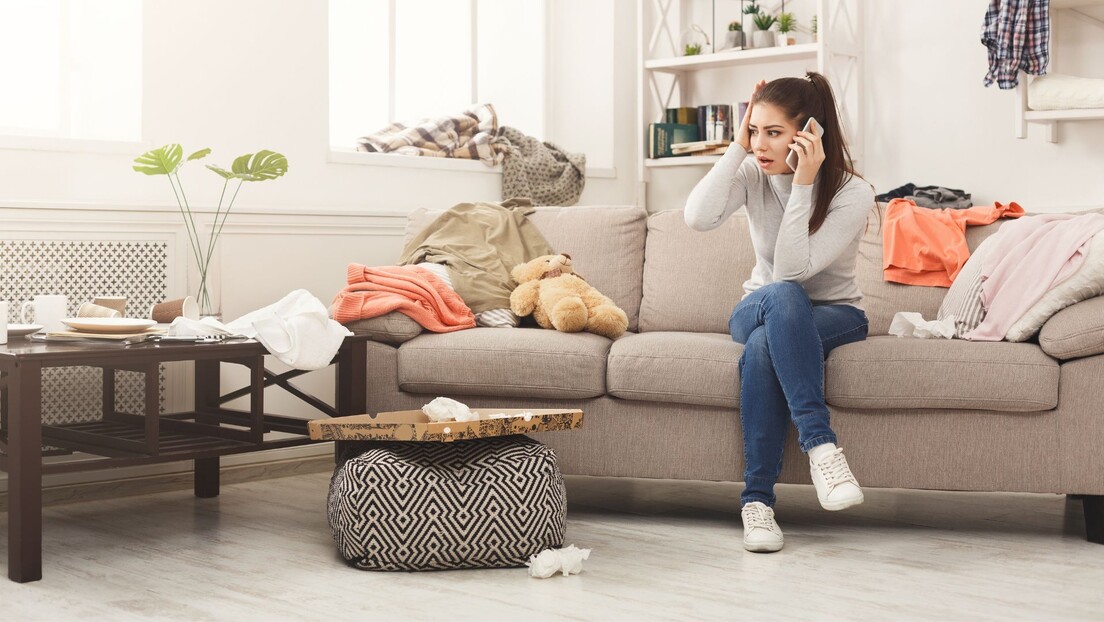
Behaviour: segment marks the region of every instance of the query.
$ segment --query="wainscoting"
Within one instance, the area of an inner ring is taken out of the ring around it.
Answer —
[[[11,302],[13,320],[19,306],[35,294],[59,293],[68,295],[72,314],[80,303],[100,294],[128,295],[128,315],[145,318],[152,303],[193,293],[199,282],[183,218],[176,206],[7,202],[0,205],[0,299]],[[351,262],[378,265],[394,262],[400,253],[406,215],[398,213],[363,213],[331,209],[235,208],[222,230],[212,267],[214,293],[227,320],[275,302],[294,289],[305,289],[327,304],[345,284],[346,265]],[[44,415],[49,422],[98,419],[100,371],[93,369],[71,371],[55,370],[45,380]],[[162,408],[168,412],[190,408],[192,388],[180,363],[162,368]],[[330,445],[303,447],[290,454],[279,451],[226,458],[226,465],[262,465],[269,461],[308,460],[331,455]],[[313,418],[319,414],[277,387],[266,390],[266,411]],[[296,386],[332,403],[333,370],[322,370],[296,378]],[[45,486],[71,486],[94,482],[113,482],[121,477],[120,470],[46,477]],[[127,378],[121,376],[118,391],[120,404],[139,412],[143,397],[141,377]],[[126,477],[164,477],[191,471],[192,463],[173,463],[128,470]],[[247,383],[246,372],[224,365],[224,392]],[[214,212],[198,208],[193,213],[202,236],[206,236],[213,222]],[[283,372],[286,368],[270,357],[270,369]],[[6,476],[0,473],[0,490],[6,490]],[[245,400],[230,406],[246,408]]]

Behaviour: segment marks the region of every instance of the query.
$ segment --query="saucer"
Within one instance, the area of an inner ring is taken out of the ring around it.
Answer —
[[[60,320],[73,330],[97,333],[120,333],[139,332],[156,325],[155,321],[147,319],[127,318],[83,317],[79,318],[71,318]]]
[[[7,332],[9,336],[14,336],[16,337],[28,335],[36,332],[42,329],[44,325],[32,324],[7,324]]]

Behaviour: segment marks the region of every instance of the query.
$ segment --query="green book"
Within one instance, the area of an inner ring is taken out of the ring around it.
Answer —
[[[665,123],[690,124],[697,124],[697,107],[679,107],[677,108],[669,108],[665,109]]]
[[[671,145],[679,143],[699,141],[699,133],[698,126],[694,124],[651,123],[648,130],[648,157],[653,159],[678,155],[673,153]]]

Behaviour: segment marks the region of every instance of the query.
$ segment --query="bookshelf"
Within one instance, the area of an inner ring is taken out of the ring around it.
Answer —
[[[693,56],[681,56],[681,34],[696,23],[712,29],[711,40],[717,42],[724,39],[723,31],[717,32],[718,8],[739,15],[742,4],[737,0],[638,0],[637,160],[638,204],[648,208],[651,184],[665,185],[669,170],[678,183],[685,184],[705,173],[721,156],[682,156],[647,159],[647,130],[650,123],[663,121],[665,108],[725,103],[732,104],[744,100],[755,80],[802,75],[807,70],[815,70],[827,76],[836,93],[853,156],[858,159],[862,154],[861,115],[863,81],[862,76],[862,0],[787,0],[784,11],[795,13],[798,23],[797,44],[789,46],[724,50],[703,46],[716,51]],[[758,0],[761,9],[776,16],[782,9],[782,1]],[[814,14],[818,22],[819,35],[815,40],[808,26]],[[666,189],[676,202],[682,189]],[[745,27],[751,27],[751,19],[744,19]],[[660,207],[668,206],[671,200],[665,200]]]
[[[1104,108],[1089,108],[1046,110],[1033,110],[1028,107],[1028,89],[1031,78],[1021,72],[1016,90],[1014,114],[1015,136],[1022,139],[1027,137],[1029,123],[1044,124],[1046,141],[1053,143],[1058,141],[1058,122],[1073,121],[1104,120]],[[1086,13],[1084,9],[1104,6],[1104,0],[1051,0],[1049,5],[1051,22],[1051,68],[1057,66],[1057,47],[1055,43],[1059,20],[1069,18],[1083,20],[1099,27],[1104,27],[1104,21],[1098,17],[1100,10],[1094,14]]]

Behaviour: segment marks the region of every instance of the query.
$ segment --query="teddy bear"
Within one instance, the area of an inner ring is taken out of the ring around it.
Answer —
[[[538,257],[526,263],[515,266],[511,272],[512,277],[518,284],[510,296],[511,309],[519,316],[532,315],[540,327],[567,332],[586,331],[612,339],[616,339],[623,334],[629,324],[625,312],[574,272],[570,255],[557,254]]]

